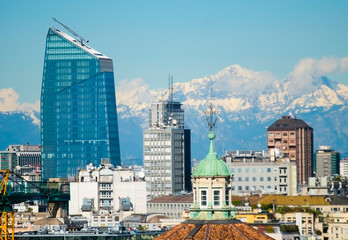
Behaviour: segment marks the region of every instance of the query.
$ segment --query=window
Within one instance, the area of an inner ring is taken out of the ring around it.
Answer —
[[[256,177],[252,177],[252,181],[256,181]]]
[[[238,190],[242,190],[242,186],[238,186]]]
[[[242,181],[242,177],[238,177],[238,181]]]
[[[201,205],[202,207],[206,207],[207,205],[207,190],[201,190]]]
[[[214,202],[214,206],[220,206],[220,190],[214,190],[213,192]]]
[[[267,172],[271,172],[271,168],[267,168]]]
[[[264,177],[260,177],[260,181],[264,181]]]
[[[271,181],[271,177],[267,177],[267,181]]]
[[[238,173],[241,173],[242,171],[242,169],[240,168],[238,168]]]
[[[249,181],[249,177],[245,177],[245,181]]]

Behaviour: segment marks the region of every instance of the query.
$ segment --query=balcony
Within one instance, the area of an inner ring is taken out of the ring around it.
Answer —
[[[108,195],[104,195],[100,194],[99,197],[101,199],[113,199],[113,194]]]

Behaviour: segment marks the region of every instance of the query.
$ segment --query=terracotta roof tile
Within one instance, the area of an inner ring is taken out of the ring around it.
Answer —
[[[259,240],[269,240],[274,239],[257,230],[250,226],[240,222],[241,221],[233,220],[208,221],[210,220],[201,221],[190,220],[176,226],[172,229],[158,237],[156,240],[169,239],[191,239],[195,240],[208,239],[218,239],[216,240],[223,239],[240,240],[244,239]]]
[[[193,203],[193,195],[191,194],[189,195],[175,195],[163,196],[155,198],[149,201],[148,203]]]
[[[330,203],[326,201],[324,196],[290,196],[274,195],[270,195],[260,200],[261,205],[262,204],[269,204],[274,203],[277,205],[292,205],[296,206],[297,205],[304,206],[308,204],[309,205],[330,205]]]

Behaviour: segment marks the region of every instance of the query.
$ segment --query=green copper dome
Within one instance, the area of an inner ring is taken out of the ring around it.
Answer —
[[[198,163],[192,176],[195,177],[204,177],[223,176],[231,176],[231,174],[227,165],[225,162],[218,158],[214,151],[213,142],[214,137],[215,138],[215,132],[211,132],[207,135],[210,140],[210,148],[209,152],[205,158],[206,159],[204,159]]]

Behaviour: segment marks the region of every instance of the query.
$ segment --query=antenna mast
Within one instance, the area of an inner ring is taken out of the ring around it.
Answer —
[[[173,76],[170,76],[170,73],[168,76],[168,94],[169,92],[168,100],[169,102],[173,102]]]
[[[80,42],[82,46],[89,42],[90,41],[83,38],[83,37],[79,35],[67,26],[62,23],[55,18],[53,18],[54,21],[58,23],[62,26],[72,34],[79,39],[79,43]]]
[[[209,115],[206,118],[207,122],[210,132],[212,132],[213,131],[216,124],[217,118],[217,117],[213,115],[215,115],[219,112],[218,111],[214,109],[212,102],[212,90],[211,88],[210,95],[210,102],[208,110],[206,111],[206,115]]]
[[[168,114],[169,112],[168,120],[168,124],[170,124],[170,126],[173,122],[173,76],[170,76],[170,74],[168,74]]]

